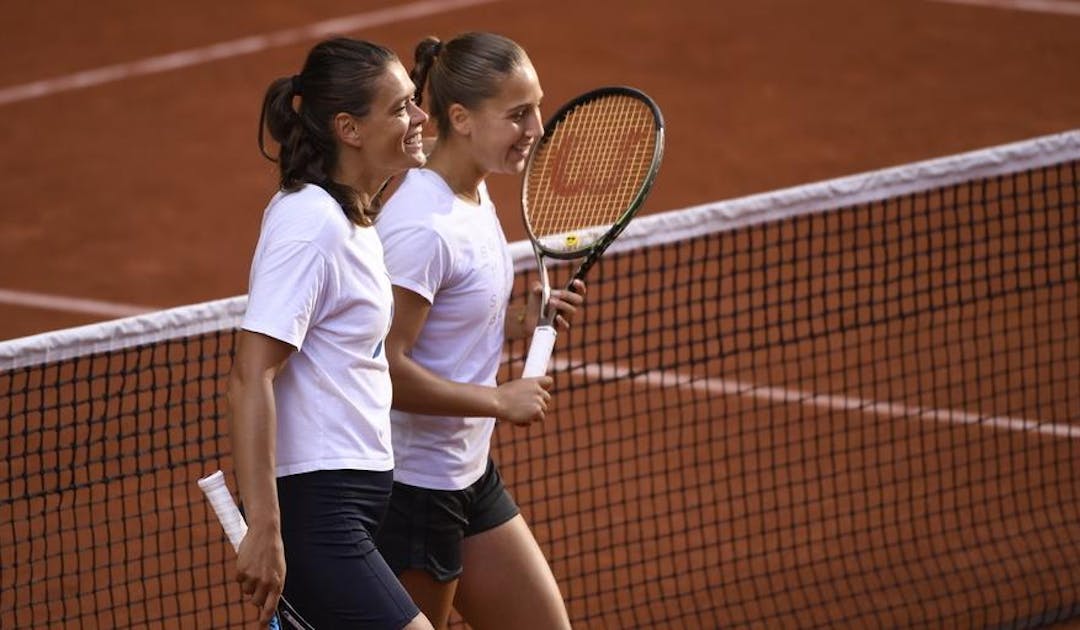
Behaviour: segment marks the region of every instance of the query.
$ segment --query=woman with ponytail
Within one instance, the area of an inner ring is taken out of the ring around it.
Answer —
[[[392,392],[383,342],[390,323],[393,302],[380,242],[373,227],[379,190],[392,175],[424,163],[420,132],[427,117],[414,101],[415,86],[394,54],[381,46],[341,37],[314,46],[299,74],[272,81],[264,98],[259,131],[259,149],[279,166],[280,186],[265,210],[250,273],[248,304],[238,337],[229,384],[232,455],[249,529],[238,551],[236,578],[248,600],[258,608],[260,624],[269,622],[282,591],[299,614],[314,628],[431,628],[375,547],[373,537],[390,498],[394,460],[391,448],[389,413]],[[280,147],[275,158],[266,150],[265,132]]]
[[[504,340],[530,334],[539,310],[518,305],[508,314],[514,267],[484,179],[491,173],[521,174],[531,147],[543,135],[539,109],[542,92],[535,70],[525,52],[512,40],[490,33],[468,33],[444,43],[431,37],[418,44],[412,76],[420,96],[425,85],[439,134],[424,169],[411,169],[388,203],[377,227],[383,241],[395,299],[395,314],[386,346],[394,385],[393,440],[396,462],[390,510],[376,538],[381,552],[435,628],[446,627],[453,606],[474,630],[501,628],[555,630],[569,627],[568,615],[552,571],[490,456],[490,440],[496,424],[506,422],[525,426],[543,420],[549,399],[550,376],[496,383]],[[581,283],[575,292],[553,291],[551,303],[560,313],[559,322],[564,328],[582,302],[585,288]]]

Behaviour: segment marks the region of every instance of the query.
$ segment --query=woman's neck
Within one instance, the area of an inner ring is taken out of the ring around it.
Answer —
[[[438,174],[458,197],[477,204],[480,202],[479,187],[487,174],[479,169],[472,160],[451,150],[452,147],[441,146],[437,144],[424,167]]]
[[[368,207],[375,196],[385,182],[385,178],[375,176],[353,159],[350,153],[343,151],[340,156],[337,168],[331,173],[331,177],[334,181],[348,186],[354,190],[361,207]]]

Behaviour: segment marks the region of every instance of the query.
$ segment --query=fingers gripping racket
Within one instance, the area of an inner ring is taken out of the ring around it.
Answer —
[[[635,215],[648,195],[662,160],[664,144],[664,122],[657,104],[644,93],[630,87],[604,87],[578,96],[562,107],[546,124],[544,134],[531,154],[526,167],[522,191],[522,207],[525,226],[535,254],[542,288],[540,317],[532,338],[522,377],[534,377],[546,374],[556,335],[554,321],[557,314],[549,305],[551,289],[545,259],[574,260],[584,258],[566,287],[571,290],[574,279],[582,279]]]
[[[225,483],[224,474],[219,470],[214,473],[197,481],[198,485],[205,494],[234,549],[238,550],[240,544],[247,532],[247,526],[245,521]],[[278,602],[277,613],[269,624],[270,630],[314,630],[282,596]]]

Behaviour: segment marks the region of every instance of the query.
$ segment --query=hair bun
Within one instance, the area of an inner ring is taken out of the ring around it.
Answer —
[[[414,58],[416,62],[420,63],[424,61],[434,61],[443,50],[443,42],[438,38],[434,36],[427,36],[416,46]]]

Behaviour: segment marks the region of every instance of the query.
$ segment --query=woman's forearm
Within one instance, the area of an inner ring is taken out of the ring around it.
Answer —
[[[469,417],[498,417],[502,414],[496,387],[454,382],[436,375],[416,362],[406,355],[401,355],[391,361],[391,372],[394,390],[393,408],[413,413],[436,415],[449,415]]]
[[[276,528],[279,524],[279,517],[275,478],[276,418],[273,395],[272,382],[265,378],[251,379],[241,374],[234,374],[230,379],[229,397],[232,451],[235,473],[248,524],[253,527],[268,525]]]

